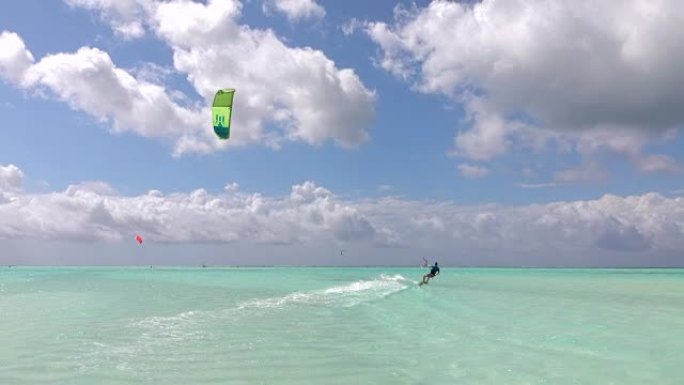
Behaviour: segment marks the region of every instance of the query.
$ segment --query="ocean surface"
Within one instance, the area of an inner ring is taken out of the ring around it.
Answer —
[[[0,384],[431,384],[549,384],[684,385],[684,270],[656,269],[488,269],[442,268],[442,273],[427,286],[417,287],[425,268],[85,268],[59,268],[1,267],[0,272]]]

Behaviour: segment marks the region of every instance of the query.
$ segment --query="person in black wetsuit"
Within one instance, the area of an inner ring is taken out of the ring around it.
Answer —
[[[430,272],[426,274],[423,276],[423,280],[420,285],[428,284],[430,279],[433,278],[440,273],[440,270],[436,261],[435,263],[431,268]]]

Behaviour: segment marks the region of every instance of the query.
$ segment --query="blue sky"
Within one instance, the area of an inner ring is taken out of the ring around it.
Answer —
[[[0,166],[4,166],[5,186],[7,216],[31,210],[60,217],[65,206],[45,204],[54,193],[67,198],[69,185],[97,195],[68,215],[88,217],[77,230],[38,222],[21,227],[10,218],[3,237],[27,251],[7,259],[21,264],[22,258],[44,261],[28,245],[35,241],[103,242],[111,247],[128,242],[137,222],[121,212],[147,205],[156,211],[163,204],[145,201],[149,190],[189,195],[199,188],[222,200],[226,184],[237,183],[246,203],[263,196],[273,205],[292,197],[294,185],[326,190],[314,199],[323,219],[310,239],[279,232],[278,217],[264,216],[269,241],[242,235],[193,238],[193,234],[163,235],[163,223],[148,236],[151,243],[243,243],[247,254],[267,243],[274,262],[292,261],[286,255],[307,254],[307,262],[316,262],[322,246],[357,244],[358,258],[393,264],[388,248],[400,249],[409,262],[426,246],[449,259],[449,249],[493,247],[504,261],[510,246],[538,237],[532,230],[491,243],[485,230],[445,232],[444,227],[464,225],[483,212],[494,212],[498,226],[513,226],[506,213],[521,209],[533,228],[545,214],[535,212],[538,204],[552,211],[556,204],[597,206],[589,217],[596,216],[611,240],[631,246],[639,264],[648,264],[653,255],[670,256],[684,232],[682,203],[684,146],[681,130],[682,77],[672,63],[684,50],[684,43],[669,19],[640,19],[636,0],[627,11],[610,2],[593,10],[591,3],[558,1],[555,9],[520,0],[507,7],[498,0],[479,3],[431,2],[300,1],[295,8],[278,10],[278,0],[213,1],[194,4],[198,13],[177,20],[172,1],[166,13],[156,0],[132,0],[119,2],[71,0],[48,2],[28,0],[7,2],[0,14],[0,48],[20,54],[0,56]],[[207,87],[237,87],[232,143],[218,143],[205,110],[210,100]],[[151,83],[170,97],[163,102],[178,116],[150,111],[148,117],[137,116],[130,106],[147,106],[146,97],[127,101]],[[601,206],[604,196],[647,200],[657,207],[627,215],[620,209]],[[424,217],[440,222],[441,238],[431,240],[430,229],[393,228]],[[101,65],[94,76],[123,82],[102,89],[85,80],[86,63]],[[240,228],[242,224],[228,214],[196,222]],[[561,264],[573,263],[572,251],[583,243],[566,237],[558,241],[569,250]],[[182,24],[210,25],[212,15],[224,15],[213,28],[197,33]],[[561,219],[565,226],[594,227],[583,214],[576,219]],[[306,218],[310,210],[290,201],[282,215],[294,211]],[[101,204],[115,225],[91,219]],[[664,224],[653,225],[648,213],[662,211]],[[589,240],[583,247],[604,251],[601,240]],[[670,13],[682,13],[681,6],[664,2],[662,7]],[[466,263],[498,260],[480,253]],[[656,50],[649,44],[665,39],[668,50]],[[621,25],[640,25],[642,32],[627,33]],[[405,235],[425,230],[426,237],[406,240]],[[31,52],[32,64],[21,64],[22,52]],[[136,33],[122,34],[121,25],[139,28]],[[534,252],[543,255],[556,248],[539,246]],[[613,244],[612,259],[625,249]],[[119,76],[123,72],[136,82],[132,86]],[[655,192],[663,202],[642,198]],[[269,144],[269,137],[279,140],[277,148]],[[274,32],[271,41],[262,34],[267,30]],[[162,256],[145,256],[158,264]],[[103,230],[93,236],[89,225]],[[571,9],[579,18],[568,22]],[[247,32],[230,34],[233,26]],[[179,144],[187,133],[189,146]],[[331,200],[342,210],[328,208]],[[635,236],[646,243],[626,241]],[[610,16],[624,23],[609,23]],[[363,236],[366,229],[377,238]],[[97,121],[105,113],[110,120]]]

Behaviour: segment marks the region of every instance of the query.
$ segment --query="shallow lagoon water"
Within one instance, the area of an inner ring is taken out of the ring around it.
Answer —
[[[51,268],[7,267],[0,269],[0,384],[411,384],[683,384],[684,375],[684,269],[474,269],[442,268],[442,274],[425,287],[415,285],[427,269],[413,268],[128,268]]]

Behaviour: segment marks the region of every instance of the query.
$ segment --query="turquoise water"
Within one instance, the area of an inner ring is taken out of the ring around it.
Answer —
[[[426,269],[412,268],[224,268],[191,269],[171,268],[52,268],[0,267],[0,384],[448,384],[684,384],[684,270],[575,270],[442,268],[442,274],[427,286],[415,286]]]

